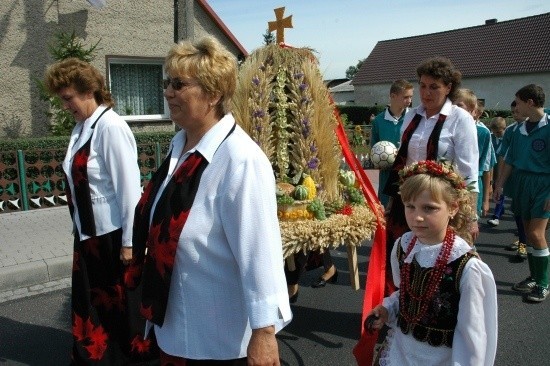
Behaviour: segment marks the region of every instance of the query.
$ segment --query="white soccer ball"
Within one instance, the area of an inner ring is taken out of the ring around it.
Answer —
[[[388,141],[380,141],[372,146],[370,153],[370,158],[374,168],[379,169],[386,169],[390,168],[393,164],[395,160],[397,154],[397,150],[396,146],[392,143]]]

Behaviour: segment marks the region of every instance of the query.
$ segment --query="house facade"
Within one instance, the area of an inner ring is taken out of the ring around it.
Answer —
[[[417,84],[416,67],[425,59],[436,56],[449,57],[463,76],[462,87],[472,89],[484,103],[486,108],[503,110],[508,109],[517,90],[525,85],[532,83],[541,85],[550,100],[550,41],[550,12],[539,15],[499,22],[495,19],[488,20],[484,25],[418,36],[382,41],[378,42],[359,70],[352,82],[355,87],[355,100],[357,105],[387,105],[389,90],[393,81],[402,78]],[[416,89],[412,105],[420,104],[419,96]]]
[[[331,94],[336,105],[355,105],[355,99],[354,87],[351,83],[351,80],[347,80],[333,87],[329,87],[329,91]]]
[[[164,58],[175,39],[195,39],[207,34],[215,35],[236,57],[244,57],[247,52],[212,9],[205,0],[134,0],[122,1],[50,0],[46,1],[30,0],[5,0],[0,3],[0,87],[0,103],[3,107],[0,113],[0,138],[23,136],[42,136],[48,134],[50,122],[46,114],[49,105],[41,101],[37,81],[42,79],[47,68],[53,61],[49,51],[50,45],[54,44],[56,35],[62,32],[66,34],[73,33],[81,39],[86,48],[99,42],[93,63],[105,76],[116,103],[115,110],[125,118],[133,131],[173,130],[173,125],[169,118],[169,112],[162,94],[161,81],[164,76],[163,64]],[[89,3],[106,3],[105,7],[95,8]]]

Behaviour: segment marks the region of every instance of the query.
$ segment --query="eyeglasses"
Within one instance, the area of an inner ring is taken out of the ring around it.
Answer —
[[[193,83],[188,81],[183,81],[178,78],[166,78],[168,79],[164,79],[162,85],[163,85],[163,89],[167,89],[170,84],[174,90],[178,91],[184,88],[185,88],[193,86],[198,85],[197,83]]]

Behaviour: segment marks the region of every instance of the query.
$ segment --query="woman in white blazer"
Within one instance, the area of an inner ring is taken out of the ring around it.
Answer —
[[[134,211],[141,194],[140,177],[135,139],[126,122],[112,109],[114,102],[105,85],[105,80],[99,71],[88,63],[75,58],[70,58],[51,65],[46,74],[46,86],[51,94],[62,98],[63,108],[74,115],[76,124],[72,132],[65,159],[62,166],[66,176],[66,189],[69,206],[74,225],[74,257],[72,277],[72,314],[73,332],[72,363],[80,365],[90,364],[99,365],[128,364],[151,356],[151,349],[142,342],[143,324],[136,318],[137,308],[132,311],[130,303],[131,294],[125,290],[124,281],[125,266],[132,260],[132,239]]]

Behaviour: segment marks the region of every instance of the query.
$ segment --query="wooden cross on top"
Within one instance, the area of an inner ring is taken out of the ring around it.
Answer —
[[[285,7],[275,8],[274,10],[276,17],[276,21],[268,21],[268,28],[269,32],[276,30],[276,40],[277,44],[284,43],[284,28],[293,28],[292,23],[292,15],[285,18],[283,18]]]

